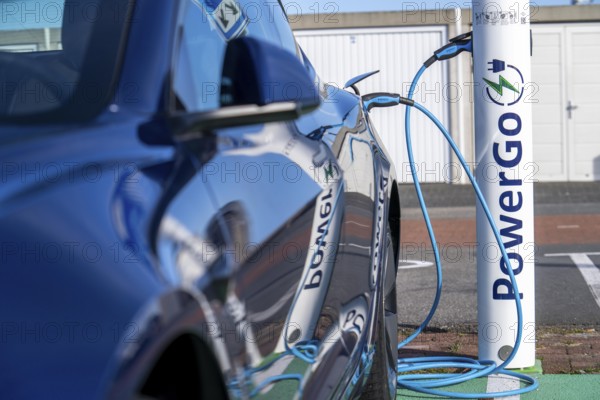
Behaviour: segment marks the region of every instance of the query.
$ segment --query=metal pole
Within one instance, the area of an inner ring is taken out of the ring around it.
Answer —
[[[523,337],[518,353],[510,364],[509,368],[523,368],[535,365],[535,304],[534,281],[534,222],[532,144],[532,110],[527,95],[531,81],[531,41],[529,21],[530,10],[528,0],[480,0],[473,3],[473,27],[474,49],[476,174],[479,184],[502,235],[512,266],[505,266],[491,230],[479,205],[477,209],[477,262],[479,343],[479,358],[500,363],[508,357],[514,345],[517,323],[513,288],[507,273],[507,268],[513,268],[522,298],[523,316]]]
[[[456,104],[457,110],[457,134],[458,146],[462,154],[467,154],[465,146],[465,129],[463,103],[460,102]],[[455,9],[455,30],[454,35],[457,36],[462,34],[462,10],[458,5]],[[463,57],[456,57],[457,81],[459,86],[464,84],[463,73]],[[468,178],[464,172],[461,176],[460,184],[468,183]]]

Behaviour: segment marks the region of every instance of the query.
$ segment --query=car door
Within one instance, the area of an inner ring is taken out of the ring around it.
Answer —
[[[213,149],[205,160],[205,148],[198,148],[197,163],[205,187],[216,211],[215,227],[224,233],[215,250],[224,261],[222,268],[223,287],[205,294],[215,313],[220,315],[219,337],[223,339],[231,364],[225,374],[232,392],[248,390],[248,378],[254,387],[288,369],[293,369],[309,375],[312,361],[292,356],[294,346],[307,346],[311,342],[330,279],[337,246],[342,207],[341,170],[329,147],[322,142],[300,134],[293,123],[270,123],[211,131]],[[177,112],[211,111],[221,106],[220,90],[224,83],[220,79],[227,42],[241,36],[249,36],[281,46],[296,54],[295,42],[290,30],[286,41],[266,13],[270,13],[287,25],[283,13],[275,14],[267,2],[205,2],[188,0],[184,4],[179,26],[174,61],[172,109]],[[263,18],[244,15],[255,6]],[[295,391],[298,386],[297,379],[292,379],[288,382]],[[275,360],[264,369],[265,359],[276,356]],[[294,87],[289,87],[292,98]]]
[[[324,100],[320,109],[296,121],[296,125],[302,134],[321,141],[330,148],[343,172],[344,189],[343,217],[340,226],[339,243],[334,271],[326,300],[320,316],[319,331],[323,333],[324,356],[315,374],[315,382],[306,394],[307,398],[323,398],[331,396],[355,396],[359,393],[372,366],[374,353],[373,345],[378,338],[377,318],[383,297],[389,297],[385,309],[380,314],[385,315],[386,355],[390,368],[395,368],[397,335],[395,291],[396,265],[386,265],[385,241],[389,229],[394,252],[391,258],[397,261],[399,232],[399,207],[396,180],[389,158],[368,117],[363,111],[359,96],[342,89],[338,85],[322,81],[312,67],[309,60],[305,58],[305,63],[314,80],[318,83]]]
[[[202,148],[197,149],[196,164],[216,215],[213,226],[221,232],[209,247],[220,261],[221,287],[204,294],[219,323],[218,337],[230,362],[222,367],[231,394],[283,396],[297,391],[307,397],[348,394],[365,379],[373,354],[373,333],[381,270],[381,245],[390,187],[389,167],[363,115],[358,97],[329,85],[322,84],[297,46],[281,8],[265,1],[206,1],[186,0],[180,19],[174,58],[172,110],[178,112],[212,111],[228,100],[222,96],[227,85],[221,78],[223,68],[244,68],[244,65],[223,66],[227,42],[246,35],[279,46],[300,58],[314,80],[324,103],[319,110],[295,122],[262,124],[212,130],[210,155]],[[293,99],[297,88],[291,85],[284,90]]]

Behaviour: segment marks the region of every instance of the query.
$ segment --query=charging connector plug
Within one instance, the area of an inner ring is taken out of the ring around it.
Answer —
[[[366,109],[368,111],[375,107],[392,107],[397,105],[402,104],[410,106],[414,105],[414,101],[400,96],[399,94],[393,93],[377,92],[362,96],[363,105]]]
[[[472,32],[469,32],[450,39],[449,43],[434,52],[434,55],[427,60],[424,65],[428,67],[436,61],[441,60],[445,60],[450,59],[465,51],[472,53],[473,51]]]

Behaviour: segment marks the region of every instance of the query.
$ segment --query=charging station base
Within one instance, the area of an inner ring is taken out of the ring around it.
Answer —
[[[543,373],[542,362],[539,358],[535,360],[535,365],[531,367],[526,368],[522,368],[510,369],[524,374],[531,375],[542,375]]]

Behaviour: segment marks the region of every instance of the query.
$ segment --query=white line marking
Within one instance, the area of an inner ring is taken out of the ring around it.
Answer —
[[[364,224],[361,224],[355,221],[348,221],[344,222],[347,224],[351,224],[356,225],[362,227],[369,228],[369,226]]]
[[[600,252],[591,252],[587,253],[565,253],[547,254],[543,255],[546,257],[569,257],[572,255],[581,255],[579,254],[590,256],[596,256],[600,255]]]
[[[352,243],[341,243],[338,245],[342,246],[355,247],[357,248],[369,250],[372,247],[368,246],[363,246]]]
[[[558,224],[557,229],[578,229],[581,227],[578,225],[559,225]]]
[[[520,381],[516,378],[511,376],[503,375],[489,375],[487,382],[487,393],[495,393],[505,391],[516,390],[520,388]],[[513,395],[506,397],[502,397],[503,400],[519,400],[521,395]]]
[[[545,257],[556,257],[567,256],[571,258],[572,262],[576,265],[587,284],[599,308],[600,306],[600,270],[592,261],[589,257],[591,255],[600,255],[600,253],[570,253],[568,254],[546,254]]]
[[[404,260],[399,263],[400,264],[398,268],[399,269],[410,269],[425,268],[433,266],[433,262],[427,262],[416,260]]]

